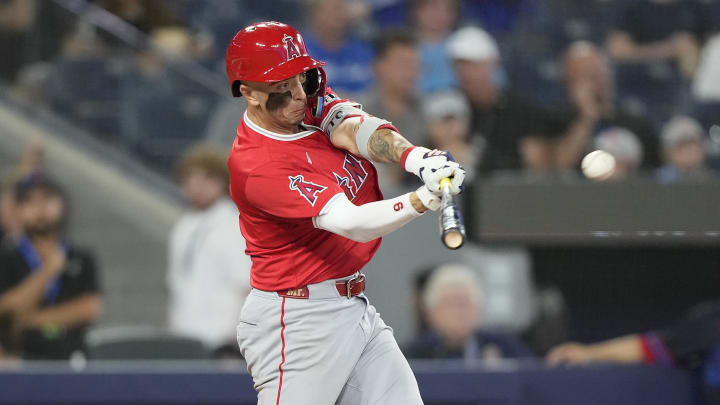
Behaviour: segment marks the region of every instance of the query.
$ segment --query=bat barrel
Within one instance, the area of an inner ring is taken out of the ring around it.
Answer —
[[[450,193],[449,188],[450,181],[446,178],[441,182],[442,192],[442,202],[439,219],[439,223],[441,238],[444,245],[450,249],[458,249],[464,244],[466,237],[465,229],[460,211]]]

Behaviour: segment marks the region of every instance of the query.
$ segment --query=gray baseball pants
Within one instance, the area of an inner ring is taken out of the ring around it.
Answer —
[[[419,405],[423,404],[414,375],[394,339],[391,328],[386,325],[364,294],[352,298],[342,297],[335,287],[336,279],[309,285],[309,299],[299,299],[280,296],[276,293],[253,289],[243,307],[237,332],[238,343],[254,382],[259,405]]]

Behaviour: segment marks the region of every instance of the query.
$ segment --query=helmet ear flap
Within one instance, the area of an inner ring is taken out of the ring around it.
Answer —
[[[239,80],[235,80],[232,84],[231,89],[233,97],[242,97],[240,90],[241,81]]]
[[[306,74],[306,80],[304,86],[305,93],[308,97],[312,97],[318,94],[319,91],[322,87],[324,75],[320,74],[319,68],[315,68],[307,71]]]

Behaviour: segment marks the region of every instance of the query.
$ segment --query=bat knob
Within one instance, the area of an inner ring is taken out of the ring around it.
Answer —
[[[458,249],[464,244],[465,237],[459,229],[452,229],[454,230],[449,230],[445,232],[442,236],[443,244],[448,248],[453,250]]]

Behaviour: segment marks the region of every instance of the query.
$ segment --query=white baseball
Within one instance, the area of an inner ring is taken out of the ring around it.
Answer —
[[[610,154],[602,150],[596,150],[586,155],[583,159],[581,165],[581,169],[585,176],[591,179],[600,181],[608,179],[613,173],[616,163],[615,158]]]

